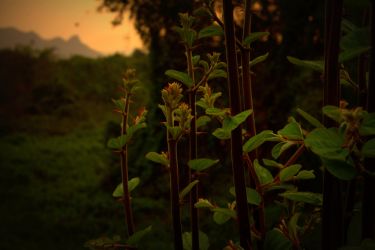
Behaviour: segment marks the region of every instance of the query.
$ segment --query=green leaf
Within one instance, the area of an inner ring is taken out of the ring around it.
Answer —
[[[367,47],[371,46],[370,41],[370,29],[367,27],[363,27],[357,28],[357,27],[352,30],[352,31],[345,35],[340,39],[340,46],[342,50],[349,50],[354,49]]]
[[[264,167],[260,165],[257,159],[255,159],[254,162],[254,168],[259,180],[262,185],[267,184],[273,182],[273,177],[269,170]]]
[[[290,122],[282,129],[277,132],[280,135],[289,140],[303,140],[303,136],[301,127],[300,126],[297,122]]]
[[[324,126],[315,118],[306,112],[301,109],[298,108],[297,111],[298,114],[300,115],[308,122],[312,125],[317,128],[323,128]]]
[[[230,117],[226,117],[223,122],[223,129],[232,131],[233,130],[236,128],[247,119],[247,117],[251,115],[253,111],[251,110],[246,110],[242,112]]]
[[[341,26],[343,31],[346,33],[348,33],[352,31],[358,27],[347,19],[343,18],[341,22]]]
[[[140,178],[136,177],[131,179],[128,181],[128,186],[129,192],[130,192],[135,189],[135,187],[139,185],[140,181]],[[112,196],[116,198],[123,197],[124,194],[123,189],[123,185],[121,182],[116,188],[113,193]]]
[[[215,160],[204,158],[199,158],[201,159],[197,159],[189,160],[188,162],[188,166],[192,169],[198,171],[202,171],[218,163],[219,161],[220,160]]]
[[[178,138],[181,134],[182,132],[182,128],[178,126],[174,126],[172,127],[168,126],[167,129],[170,134],[174,140],[178,139]]]
[[[112,99],[112,101],[118,109],[122,111],[123,113],[125,110],[125,103],[124,99],[117,99],[119,100]]]
[[[337,160],[327,159],[321,157],[322,163],[325,168],[334,176],[341,180],[351,180],[356,177],[357,173],[357,172],[352,162],[351,164],[350,162]]]
[[[206,199],[204,199],[200,198],[194,205],[194,207],[199,208],[209,208],[211,209],[215,207]]]
[[[249,204],[258,205],[259,205],[262,199],[261,198],[260,194],[254,189],[250,188],[246,188],[247,201]],[[229,191],[235,198],[235,188],[233,187],[232,186],[229,190]]]
[[[139,177],[135,177],[131,179],[128,182],[129,192],[130,192],[136,188],[139,184],[140,183],[140,179]]]
[[[362,157],[373,158],[375,157],[375,138],[368,140],[363,146],[361,150]]]
[[[208,109],[209,106],[207,104],[203,98],[199,99],[201,100],[196,101],[196,106],[198,106],[204,109],[204,110]]]
[[[218,25],[212,25],[207,27],[206,27],[200,30],[198,36],[199,39],[207,37],[218,36],[222,36],[224,33],[222,27]]]
[[[192,57],[192,61],[194,66],[195,66],[199,63],[200,57],[200,55],[196,55]]]
[[[194,180],[194,181],[190,183],[181,191],[179,195],[179,199],[182,200],[191,190],[199,181],[200,180]]]
[[[202,116],[200,116],[196,121],[196,127],[199,128],[207,125],[211,120],[212,119],[208,116],[204,115]]]
[[[281,169],[285,168],[284,167],[284,165],[273,160],[265,159],[263,159],[263,164],[266,166],[275,167]]]
[[[215,65],[215,69],[217,69],[221,68],[226,69],[227,68],[227,64],[224,62],[220,62]]]
[[[251,204],[258,205],[260,204],[262,199],[259,193],[254,189],[250,188],[246,188],[247,198],[247,202]]]
[[[232,131],[237,128],[240,124],[244,122],[248,116],[252,113],[252,110],[246,110],[234,116],[229,116],[225,117],[223,123],[222,128],[217,128],[213,133],[214,136],[218,138],[223,140],[228,139],[230,139]],[[206,112],[207,114],[207,109]]]
[[[372,48],[369,46],[365,46],[367,47],[360,47],[347,49],[340,53],[339,56],[339,60],[338,58],[339,63],[342,63],[356,58],[362,54],[370,50]]]
[[[128,127],[127,131],[128,141],[129,141],[135,132],[141,129],[146,127],[147,126],[145,122],[142,122],[138,123],[132,126]]]
[[[193,44],[196,39],[197,35],[197,32],[195,30],[191,29],[187,29],[187,31],[185,28],[184,33],[183,39],[185,43],[189,45],[189,47],[192,47]]]
[[[214,222],[220,225],[225,223],[226,222],[230,219],[230,216],[227,215],[223,213],[215,212],[214,212],[213,216],[213,220],[216,221]]]
[[[300,192],[289,191],[279,194],[281,196],[290,200],[294,201],[307,203],[321,206],[323,202],[323,198],[322,194],[309,192]]]
[[[199,250],[208,250],[209,246],[209,240],[208,236],[204,233],[200,231],[199,232]],[[192,250],[192,236],[191,232],[186,232],[182,234],[183,245],[183,249],[186,250]]]
[[[200,65],[204,68],[204,72],[207,72],[209,69],[209,64],[204,60],[200,60],[199,62],[199,66]]]
[[[207,115],[218,116],[223,116],[228,112],[224,109],[214,108],[207,108],[205,111]]]
[[[222,96],[222,92],[215,92],[217,93],[212,93],[211,98],[210,96],[210,101],[212,104],[212,105],[216,102],[217,98],[220,98],[218,97]],[[228,111],[228,108],[227,109]]]
[[[266,191],[278,190],[282,189],[287,190],[295,190],[295,186],[290,184],[281,184],[279,185],[272,185],[268,187],[267,187]]]
[[[189,88],[193,85],[193,81],[189,75],[187,73],[175,70],[168,70],[164,73],[168,76],[183,83],[184,84]]]
[[[349,149],[341,147],[344,143],[344,137],[338,133],[336,129],[317,128],[308,134],[305,139],[305,145],[310,149],[316,154],[322,158],[333,160],[345,161],[349,154]]]
[[[154,152],[150,152],[146,154],[146,158],[156,163],[157,163],[167,166],[169,165],[169,161],[164,155]]]
[[[256,205],[258,206],[262,200],[262,198],[258,192],[255,189],[251,188],[246,188],[246,192],[247,202],[250,204]],[[236,196],[236,191],[233,186],[229,189],[229,193],[231,193],[235,198]]]
[[[323,61],[319,61],[303,60],[294,57],[288,56],[287,57],[287,58],[289,62],[298,66],[304,67],[309,69],[323,73],[324,69],[324,63]]]
[[[185,232],[182,234],[183,250],[192,250],[192,236],[191,232]]]
[[[252,32],[251,34],[244,39],[243,44],[246,45],[252,45],[250,44],[254,42],[254,41],[258,40],[263,37],[265,36],[269,36],[270,33],[268,32]]]
[[[367,113],[369,114],[365,115],[359,129],[359,132],[361,136],[366,136],[375,135],[375,113]]]
[[[315,177],[314,170],[303,170],[299,172],[295,177],[297,179],[301,179],[299,180],[306,179],[314,179]]]
[[[298,220],[301,214],[302,213],[296,213],[294,214],[293,214],[288,223],[288,228],[289,234],[292,238],[293,239],[298,239]]]
[[[148,226],[148,227],[140,231],[135,232],[135,233],[128,238],[126,242],[129,245],[134,246],[138,244],[146,234],[150,232],[152,228],[152,226]]]
[[[122,135],[116,138],[112,138],[108,140],[107,146],[112,149],[117,149],[119,150],[123,148],[128,141],[129,139],[130,138],[126,135]]]
[[[265,241],[264,246],[264,250],[288,250],[293,249],[293,246],[291,241],[278,229],[274,228],[266,233]]]
[[[280,142],[273,147],[271,152],[272,156],[272,157],[276,159],[280,157],[281,154],[295,144],[287,141],[288,142]]]
[[[267,53],[257,57],[255,59],[251,60],[249,64],[250,68],[257,64],[262,62],[266,60],[269,54],[268,51]]]
[[[221,140],[226,140],[231,138],[231,131],[223,129],[224,128],[217,128],[212,134],[217,138]]]
[[[330,105],[328,105],[323,107],[323,114],[335,121],[339,123],[341,123],[343,119],[342,120],[341,109],[339,107]]]
[[[212,211],[214,212],[213,217],[214,221],[218,224],[220,225],[225,223],[226,222],[231,218],[235,219],[236,217],[236,213],[235,211],[228,208],[213,208]]]
[[[260,133],[253,136],[243,145],[243,151],[247,153],[252,151],[260,146],[269,139],[272,138],[276,137],[275,136],[271,130],[265,130],[261,132]]]
[[[281,170],[280,173],[280,179],[282,182],[290,179],[297,174],[302,167],[300,164],[295,164]]]
[[[209,80],[216,78],[227,78],[227,72],[225,70],[221,69],[215,69],[209,74],[208,79]]]

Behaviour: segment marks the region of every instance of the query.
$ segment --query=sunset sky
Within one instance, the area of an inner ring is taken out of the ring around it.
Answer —
[[[136,32],[131,21],[126,17],[122,25],[114,27],[110,24],[115,14],[104,12],[98,13],[97,8],[101,2],[98,0],[0,0],[0,27],[15,27],[22,31],[33,31],[39,34],[43,38],[48,39],[53,38],[58,36],[67,39],[74,35],[78,35],[83,43],[96,50],[104,54],[111,54],[117,52],[128,54],[132,52],[134,48],[143,48],[142,42]]]

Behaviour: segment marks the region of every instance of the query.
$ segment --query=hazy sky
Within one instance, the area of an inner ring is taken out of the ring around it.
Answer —
[[[0,27],[15,27],[23,31],[34,31],[39,34],[42,38],[53,38],[59,36],[65,39],[69,38],[73,35],[78,35],[83,43],[96,50],[106,54],[118,52],[127,53],[131,53],[134,48],[141,48],[143,47],[140,39],[135,30],[131,21],[125,18],[123,24],[119,26],[113,27],[111,22],[115,14],[103,12],[100,13],[96,10],[99,5],[100,1],[96,0],[0,0]]]

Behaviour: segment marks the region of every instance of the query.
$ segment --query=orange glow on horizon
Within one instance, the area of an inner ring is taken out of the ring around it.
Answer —
[[[14,27],[23,31],[32,31],[38,33],[42,38],[47,39],[58,37],[68,39],[74,35],[78,35],[83,43],[93,49],[105,54],[110,54],[118,52],[126,54],[130,54],[136,48],[145,50],[139,36],[136,32],[132,21],[125,17],[123,23],[115,28],[111,23],[115,14],[103,12],[98,12],[97,8],[100,2],[93,0],[82,0],[78,1],[74,0],[0,0],[0,27]]]

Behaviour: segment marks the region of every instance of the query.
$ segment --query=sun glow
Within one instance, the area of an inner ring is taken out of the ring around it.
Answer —
[[[92,0],[82,0],[78,1],[74,0],[57,1],[43,0],[2,0],[0,3],[0,27],[14,27],[23,31],[33,31],[39,34],[42,38],[49,39],[57,37],[61,37],[67,39],[74,35],[78,35],[81,41],[93,49],[105,54],[110,54],[118,52],[126,54],[130,53],[135,49],[144,49],[142,42],[134,27],[133,22],[126,16],[122,24],[115,27],[110,24],[114,17],[114,14],[103,12],[98,13],[97,8],[100,2]]]

